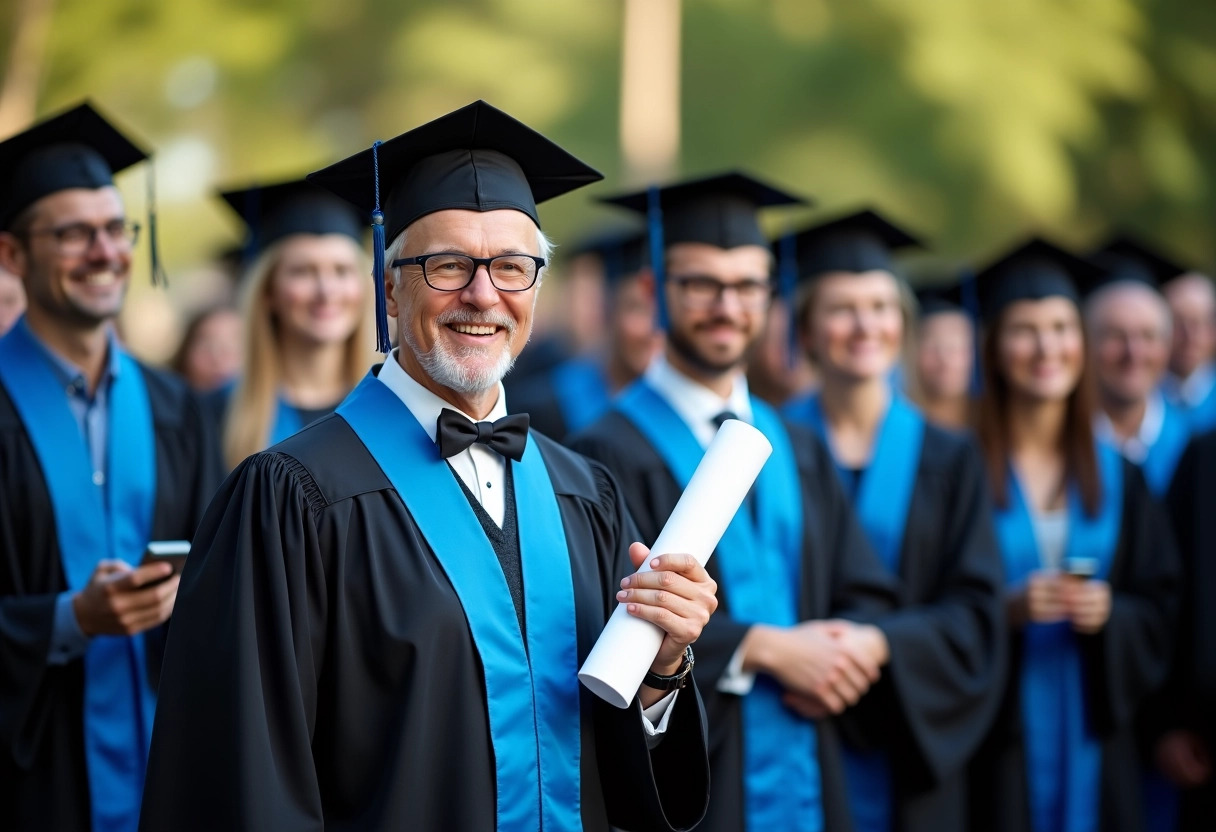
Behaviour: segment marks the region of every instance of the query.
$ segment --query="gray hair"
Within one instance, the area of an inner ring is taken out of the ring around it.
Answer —
[[[1147,299],[1157,309],[1162,338],[1167,341],[1172,337],[1173,319],[1169,305],[1161,292],[1146,284],[1132,280],[1118,280],[1100,287],[1084,300],[1083,309],[1086,326],[1091,333],[1095,333],[1102,309],[1109,300],[1119,292],[1133,290],[1138,292]]]
[[[392,240],[385,253],[385,261],[386,267],[391,269],[394,285],[400,287],[401,273],[401,268],[393,268],[389,265],[395,260],[400,258],[405,249],[408,231],[408,227]],[[546,266],[542,268],[537,277],[537,286],[542,283],[547,270],[549,261],[556,246],[538,227],[536,231],[537,237],[538,256],[546,261]]]

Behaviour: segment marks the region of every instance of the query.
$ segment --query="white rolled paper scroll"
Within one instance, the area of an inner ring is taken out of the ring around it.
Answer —
[[[725,421],[712,441],[661,532],[651,548],[653,554],[688,553],[705,565],[772,451],[771,445],[759,430],[741,421]],[[579,680],[596,695],[618,708],[626,708],[634,698],[657,654],[665,634],[657,625],[628,614],[623,603],[618,605],[578,674]],[[652,571],[648,559],[637,572]]]

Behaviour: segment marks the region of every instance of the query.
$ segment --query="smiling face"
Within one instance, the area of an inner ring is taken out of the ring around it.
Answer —
[[[1173,343],[1169,370],[1184,380],[1216,355],[1216,291],[1208,278],[1195,272],[1175,279],[1166,284],[1163,290],[1173,316]]]
[[[950,311],[933,314],[921,320],[918,330],[915,357],[917,376],[923,394],[929,400],[944,400],[964,398],[969,394],[974,358],[974,328],[969,317],[963,312]]]
[[[1011,393],[1028,401],[1044,402],[1065,400],[1076,388],[1080,380],[1084,364],[1084,335],[1079,311],[1073,302],[1063,297],[1050,297],[1039,300],[1014,301],[1002,312],[996,333],[996,355],[998,371],[1007,381]]]
[[[771,254],[765,247],[749,245],[726,249],[703,243],[678,243],[667,248],[667,277],[665,284],[669,322],[667,336],[669,350],[688,368],[705,375],[719,375],[738,368],[763,330],[769,299]],[[701,298],[697,284],[688,281],[719,283],[717,297]]]
[[[1170,313],[1161,296],[1147,286],[1129,283],[1108,287],[1091,299],[1087,312],[1094,340],[1093,363],[1096,380],[1104,398],[1122,404],[1132,404],[1145,401],[1158,386],[1166,372],[1170,349]]]
[[[101,229],[126,217],[118,191],[113,186],[96,189],[73,188],[56,192],[37,200],[27,211],[28,221],[24,222],[17,235],[6,235],[3,244],[3,266],[20,275],[24,283],[31,314],[78,328],[95,329],[117,316],[121,309],[128,284],[133,247],[124,241],[117,241],[104,232],[96,233],[87,248],[79,253],[65,253],[55,236],[57,230],[79,225]]]
[[[478,267],[471,282],[462,289],[444,292],[427,285],[420,266],[400,267],[397,280],[389,267],[386,282],[388,315],[397,316],[401,364],[412,376],[443,398],[477,396],[492,390],[509,370],[530,336],[539,281],[524,292],[503,292],[495,288],[485,267]],[[509,254],[541,255],[538,228],[528,215],[516,210],[477,211],[450,209],[427,214],[407,227],[401,257],[448,252],[486,258]]]
[[[904,331],[904,314],[899,283],[888,271],[877,270],[863,273],[842,272],[828,273],[817,278],[812,302],[808,310],[808,330],[807,339],[812,357],[824,375],[859,381],[884,377],[893,369],[900,356]]]
[[[317,235],[300,233],[283,239],[279,244],[279,253],[275,267],[266,289],[271,313],[278,326],[280,337],[289,342],[319,345],[345,342],[357,329],[365,309],[367,288],[357,245],[350,238],[340,234]]]

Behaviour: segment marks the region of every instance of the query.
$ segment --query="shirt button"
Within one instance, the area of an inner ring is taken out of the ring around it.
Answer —
[[[94,471],[92,478],[94,485],[99,486],[104,485],[105,479],[105,474],[101,471]]]

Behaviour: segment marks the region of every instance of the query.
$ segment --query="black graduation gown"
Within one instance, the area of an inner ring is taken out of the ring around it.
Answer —
[[[558,392],[552,378],[552,373],[543,373],[533,375],[518,382],[512,390],[508,400],[510,413],[528,413],[530,427],[560,442],[566,441],[569,431],[563,412]]]
[[[897,832],[944,832],[967,829],[967,765],[989,731],[1000,703],[1005,678],[1007,641],[1003,597],[1003,567],[991,517],[991,508],[981,456],[969,437],[926,424],[902,545],[899,569],[899,609],[876,621],[887,637],[891,657],[880,681],[841,720],[846,742],[861,748],[887,751],[893,783],[892,819]]]
[[[1169,680],[1146,714],[1152,730],[1150,746],[1167,730],[1184,728],[1204,738],[1210,752],[1216,752],[1216,570],[1216,431],[1194,438],[1180,460],[1169,494],[1168,505],[1178,545],[1183,575],[1177,647]],[[1210,829],[1216,817],[1216,777],[1203,786],[1183,792],[1181,828],[1187,832]]]
[[[1098,634],[1080,637],[1087,696],[1086,709],[1101,747],[1099,828],[1105,832],[1137,832],[1142,829],[1141,768],[1133,721],[1146,698],[1164,681],[1173,644],[1177,611],[1179,568],[1174,541],[1166,514],[1152,497],[1139,468],[1123,460],[1124,489],[1119,543],[1107,578],[1112,588],[1112,610],[1106,626]],[[1001,711],[971,767],[971,810],[973,828],[998,832],[1031,832],[1031,825],[1019,684],[1022,647],[1020,633],[1011,633],[1010,669]]]
[[[890,607],[894,600],[892,580],[874,556],[838,482],[830,457],[818,438],[806,430],[787,424],[801,477],[804,521],[802,585],[799,597],[799,620],[821,619],[845,615],[872,616]],[[713,782],[709,811],[699,830],[739,830],[744,828],[744,774],[742,697],[717,691],[717,684],[750,626],[731,618],[728,587],[718,593],[719,607],[697,643],[695,673],[705,699],[710,721],[710,759]],[[643,542],[653,543],[683,492],[657,451],[627,418],[613,410],[571,442],[575,449],[606,464],[623,487],[630,513],[636,519]],[[830,720],[818,722],[818,749],[826,832],[839,832],[852,829],[844,787],[836,726]],[[715,580],[721,580],[716,558],[711,558],[707,568]]]
[[[31,442],[7,392],[0,386],[0,759],[0,827],[35,830],[89,830],[91,820],[83,731],[84,660],[80,658],[59,667],[46,664],[57,596],[68,589],[61,563],[49,492]],[[179,379],[142,367],[156,431],[157,494],[152,529],[152,539],[191,539],[221,475],[217,446],[196,400]],[[148,657],[153,680],[158,675],[163,635],[162,629],[148,633]],[[110,430],[124,430],[123,424],[110,424]]]
[[[146,830],[377,830],[381,829],[490,830],[495,826],[495,773],[480,663],[461,603],[402,500],[347,422],[334,414],[242,464],[221,489],[200,528],[198,551],[185,569],[166,656],[141,823]],[[648,751],[638,705],[619,711],[582,689],[581,808],[585,830],[606,830],[609,823],[636,830],[691,827],[703,815],[708,789],[704,712],[694,686],[677,697],[665,737]],[[547,463],[571,553],[580,659],[586,656],[612,610],[620,578],[631,571],[626,550],[636,535],[616,485],[602,468],[532,432]]]

